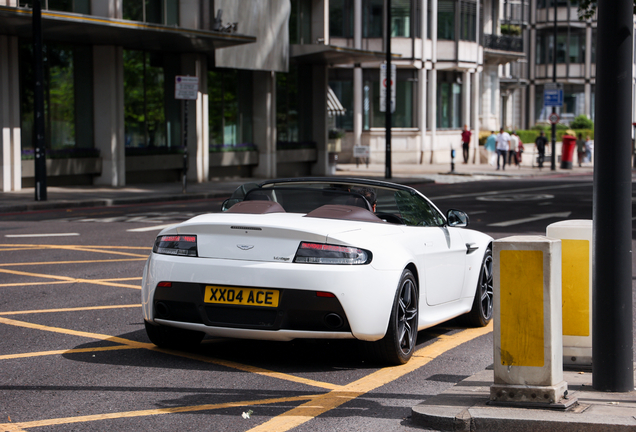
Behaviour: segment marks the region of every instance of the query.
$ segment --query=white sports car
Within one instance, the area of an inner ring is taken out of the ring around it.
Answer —
[[[414,350],[418,331],[464,314],[469,325],[485,326],[491,319],[493,301],[491,237],[466,228],[469,219],[464,212],[451,209],[444,215],[424,196],[413,188],[381,181],[340,178],[301,178],[273,180],[241,186],[223,206],[223,213],[201,215],[162,231],[158,236],[143,273],[142,302],[146,330],[150,340],[158,346],[177,348],[198,344],[205,334],[217,337],[242,338],[285,341],[297,338],[362,340],[381,361],[393,364],[407,363]]]

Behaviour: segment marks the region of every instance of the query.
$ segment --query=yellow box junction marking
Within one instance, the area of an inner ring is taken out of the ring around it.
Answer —
[[[590,316],[589,279],[589,240],[582,240],[562,239],[562,315],[563,335],[574,336],[590,336],[589,320]]]
[[[119,287],[137,289],[141,289],[141,286],[123,284],[112,282],[107,279],[98,279],[96,280],[68,277],[26,272],[12,270],[0,269],[0,273],[4,273],[24,276],[28,276],[49,279],[53,279],[63,281],[70,283],[79,283],[94,284],[115,287]],[[0,284],[0,287],[7,286],[17,286],[14,282],[13,284]],[[27,285],[25,284],[19,284],[17,285]]]
[[[531,250],[501,250],[500,255],[500,297],[501,361],[502,365],[511,366],[527,366],[540,367],[544,366],[544,304],[543,252]]]

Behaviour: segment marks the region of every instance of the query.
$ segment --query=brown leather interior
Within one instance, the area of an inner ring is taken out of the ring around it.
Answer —
[[[229,213],[256,214],[279,213],[284,213],[285,211],[283,207],[276,202],[270,201],[252,200],[254,201],[243,201],[236,204],[226,211]]]
[[[312,211],[305,216],[308,217],[323,218],[332,219],[349,220],[369,222],[374,222],[385,223],[382,219],[378,218],[375,214],[370,211],[360,207],[345,205],[324,205]]]

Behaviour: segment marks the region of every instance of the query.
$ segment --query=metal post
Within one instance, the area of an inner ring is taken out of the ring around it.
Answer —
[[[386,40],[386,58],[388,82],[386,86],[386,94],[385,101],[386,105],[385,120],[385,137],[386,141],[385,146],[385,179],[392,179],[391,160],[391,125],[392,121],[391,108],[391,92],[393,84],[392,79],[391,52],[391,0],[387,0],[386,3]]]
[[[46,173],[46,156],[44,105],[44,83],[43,60],[42,26],[41,19],[41,5],[40,0],[34,0],[33,5],[32,21],[33,31],[33,56],[34,78],[34,140],[33,144],[35,152],[35,201],[47,201]]]
[[[185,194],[187,191],[187,174],[189,165],[188,156],[188,107],[189,101],[184,99],[184,116],[183,143],[184,149],[183,158],[182,191]]]
[[[596,92],[595,160],[593,202],[593,340],[592,344],[593,366],[593,389],[601,391],[626,392],[634,390],[633,364],[632,279],[632,192],[630,150],[631,91],[633,28],[633,0],[598,0],[598,14]]]
[[[552,79],[553,83],[556,83],[557,65],[557,0],[552,0],[554,3],[554,20],[553,43],[553,68]],[[556,170],[556,123],[552,123],[551,128],[551,170],[554,171]],[[556,113],[556,108],[554,105],[552,108],[552,114]]]

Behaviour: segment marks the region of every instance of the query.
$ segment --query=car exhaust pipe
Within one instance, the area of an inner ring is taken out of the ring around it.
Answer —
[[[341,316],[335,313],[329,313],[324,317],[324,321],[325,325],[331,329],[335,329],[334,330],[339,328],[343,326],[344,321]]]
[[[168,307],[165,303],[161,302],[157,302],[156,304],[155,302],[155,311],[156,317],[161,318],[167,318],[170,316],[170,312]]]

